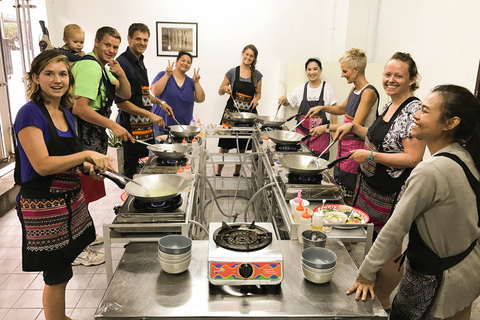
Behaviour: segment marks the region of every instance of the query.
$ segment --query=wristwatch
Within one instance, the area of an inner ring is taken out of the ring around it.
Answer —
[[[324,132],[329,133],[330,133],[330,128],[329,130],[330,124],[329,122],[326,126],[326,131]]]
[[[374,161],[373,154],[374,150],[371,150],[370,154],[367,156],[367,159]]]

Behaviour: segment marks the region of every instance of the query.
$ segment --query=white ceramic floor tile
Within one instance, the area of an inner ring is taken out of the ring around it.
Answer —
[[[0,273],[0,285],[8,278],[10,274],[6,273]]]
[[[22,249],[20,248],[13,247],[11,248],[5,248],[5,250],[4,254],[0,256],[0,259],[14,259],[21,260],[22,258]]]
[[[107,287],[107,280],[105,274],[101,274],[99,273],[93,276],[86,289],[97,290],[105,290]]]
[[[5,319],[6,319],[5,316],[9,311],[11,309],[0,309],[0,320]]]
[[[77,305],[77,309],[80,308],[97,308],[105,292],[105,290],[85,290]]]
[[[3,234],[0,238],[0,248],[9,248],[13,247],[16,242],[21,238],[20,236],[4,235]]]
[[[46,320],[43,310],[43,308],[35,320]],[[73,309],[66,309],[65,314],[69,317],[70,317],[73,311]]]
[[[24,274],[16,274],[12,273],[0,286],[0,290],[9,289],[27,289],[37,276],[36,274],[22,273]]]
[[[15,259],[0,259],[0,273],[11,273],[20,265],[21,267],[21,260]]]
[[[38,273],[35,278],[32,282],[27,289],[32,290],[43,290],[45,286],[45,283],[43,279],[43,273]]]
[[[41,311],[41,309],[10,309],[10,310],[7,314],[4,319],[13,320],[36,320]]]
[[[470,320],[480,320],[480,310],[476,309],[473,309],[472,311]]]
[[[10,308],[14,306],[17,301],[22,295],[24,292],[24,290],[0,290],[0,308]]]
[[[66,308],[70,308],[74,309],[78,303],[82,295],[84,290],[71,290],[67,289],[66,292]]]
[[[94,274],[92,273],[81,273],[79,274],[74,274],[72,278],[68,283],[67,286],[67,290],[85,290],[88,284],[91,280]]]
[[[93,274],[97,272],[98,266],[87,266],[80,265],[76,266],[73,266],[73,273],[76,274]]]
[[[4,231],[3,236],[21,236],[22,234],[22,229],[19,221],[18,224],[13,225],[8,228],[8,229]]]
[[[16,302],[14,305],[14,308],[22,309],[25,308],[43,308],[42,302],[43,290],[25,290],[21,296]]]
[[[77,320],[90,320],[94,319],[96,308],[89,308],[87,309],[74,309],[74,310],[71,315],[71,318]]]

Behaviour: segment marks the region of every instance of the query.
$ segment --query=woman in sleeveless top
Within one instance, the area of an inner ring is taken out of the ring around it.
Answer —
[[[347,133],[351,132],[365,139],[366,149],[359,149],[351,151],[352,155],[350,159],[359,163],[360,167],[353,206],[367,212],[375,226],[374,240],[389,218],[399,198],[405,181],[414,167],[421,161],[426,145],[421,141],[411,136],[411,128],[413,124],[413,114],[420,109],[421,101],[412,94],[418,88],[417,81],[418,73],[415,62],[408,53],[396,52],[387,63],[385,67],[382,81],[385,92],[391,97],[391,101],[385,105],[381,114],[369,128],[352,123],[346,123],[338,128],[334,138],[342,139]],[[385,310],[391,308],[390,295],[400,280],[402,273],[397,271],[398,267],[394,264],[392,260],[383,267],[378,278],[377,295]]]
[[[31,69],[27,76],[29,102],[20,109],[16,117],[14,128],[18,143],[15,173],[15,182],[20,185],[20,191],[17,197],[17,213],[22,225],[22,267],[24,271],[43,271],[45,286],[43,296],[43,306],[46,319],[69,319],[65,314],[65,287],[73,274],[71,264],[81,251],[95,239],[95,229],[86,205],[80,182],[82,171],[88,171],[94,178],[101,179],[94,173],[93,169],[107,170],[111,160],[106,156],[93,151],[84,151],[77,134],[72,115],[67,109],[72,107],[74,103],[73,87],[74,81],[67,58],[55,50],[41,52],[33,61]]]
[[[280,97],[278,102],[279,106],[283,105],[286,106],[290,105],[296,107],[298,106],[300,115],[295,119],[298,121],[306,120],[296,128],[296,132],[305,136],[309,135],[310,130],[319,127],[325,127],[330,125],[330,114],[323,111],[321,111],[314,116],[309,118],[305,117],[314,106],[334,106],[337,102],[337,98],[332,85],[320,79],[322,71],[322,65],[320,59],[316,57],[311,57],[305,64],[305,71],[309,81],[297,87],[288,97],[284,96]],[[317,136],[311,136],[301,143],[306,144],[309,149],[313,150],[316,154],[320,154],[328,145],[330,141],[330,134],[327,132],[323,132]],[[328,160],[329,156],[328,151],[321,157]]]
[[[231,117],[231,113],[238,112],[237,108],[242,112],[246,112],[257,113],[258,102],[261,97],[262,79],[263,75],[255,68],[258,55],[258,51],[254,45],[250,44],[245,47],[242,51],[242,61],[241,65],[231,69],[227,72],[219,89],[219,95],[227,94],[230,96],[225,107],[224,112],[220,123],[226,126],[231,127],[234,123]],[[227,153],[232,149],[237,149],[237,139],[220,138],[218,145],[220,148],[220,153]],[[248,139],[238,139],[239,152],[244,153],[246,149],[251,150],[251,143],[247,146]],[[223,164],[218,164],[216,170],[216,175],[220,176],[223,169]],[[239,164],[235,166],[234,176],[239,176],[241,167]]]
[[[425,142],[432,156],[418,165],[412,172],[406,183],[406,189],[391,218],[382,230],[359,270],[360,274],[355,284],[349,289],[348,293],[356,292],[356,298],[365,300],[370,292],[373,298],[375,294],[374,282],[377,272],[390,257],[397,257],[394,252],[401,246],[405,235],[409,233],[407,250],[402,257],[406,256],[405,273],[393,302],[390,319],[470,319],[472,303],[480,294],[480,246],[478,242],[480,235],[480,185],[479,181],[480,161],[480,104],[473,94],[463,87],[452,85],[437,86],[424,101],[420,110],[414,114],[414,124],[412,130],[412,136]]]
[[[345,78],[349,84],[354,84],[347,99],[341,105],[331,106],[317,106],[309,110],[307,117],[311,117],[320,111],[324,110],[337,115],[344,114],[344,123],[353,123],[367,127],[373,123],[376,117],[379,101],[379,95],[375,87],[369,84],[365,76],[365,70],[367,63],[367,58],[363,50],[352,48],[346,52],[339,60],[342,72],[341,76]],[[337,183],[342,187],[345,196],[344,200],[348,205],[352,205],[359,164],[352,160],[345,160],[336,165],[334,169],[334,176]],[[338,147],[337,158],[349,155],[351,150],[362,149],[365,147],[365,140],[352,133],[348,133],[342,140],[338,142]],[[316,127],[309,132],[315,136],[321,135],[327,131],[334,132],[342,124],[332,124]]]

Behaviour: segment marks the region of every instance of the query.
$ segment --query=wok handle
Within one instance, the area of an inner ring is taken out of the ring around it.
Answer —
[[[337,159],[333,161],[327,165],[327,168],[330,169],[336,165],[338,163],[344,160],[345,160],[349,159],[351,155],[346,155],[348,156],[344,156]]]
[[[101,171],[97,169],[94,169],[94,172],[114,182],[120,189],[124,189],[126,185],[125,181],[121,180],[121,178],[117,175],[111,172],[106,171],[106,172]]]
[[[302,114],[300,113],[298,113],[286,119],[285,122],[287,122],[300,115]]]
[[[299,141],[303,141],[302,142],[306,140],[310,137],[312,136],[309,134],[305,136]]]

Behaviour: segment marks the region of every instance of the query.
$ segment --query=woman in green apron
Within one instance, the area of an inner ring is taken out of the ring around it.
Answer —
[[[409,241],[407,249],[404,254],[395,260],[401,263],[406,259],[405,272],[393,302],[390,319],[470,319],[472,303],[480,294],[480,246],[478,242],[480,235],[480,184],[478,180],[480,175],[480,105],[477,99],[465,88],[453,85],[437,86],[423,102],[420,110],[414,114],[414,124],[411,134],[416,138],[425,142],[432,156],[418,165],[412,172],[406,183],[406,190],[396,207],[391,217],[382,230],[360,268],[360,274],[356,282],[346,293],[356,293],[356,299],[366,300],[368,293],[375,297],[374,284],[376,273],[401,245],[405,236],[409,233]]]
[[[17,197],[17,213],[22,225],[22,267],[24,271],[43,271],[45,286],[43,296],[43,306],[46,319],[69,319],[65,314],[65,291],[67,283],[73,275],[71,264],[81,251],[95,239],[95,229],[86,205],[80,183],[82,172],[87,169],[94,178],[101,179],[93,172],[94,168],[105,170],[109,168],[110,158],[94,151],[83,151],[82,145],[77,136],[72,115],[67,109],[74,105],[73,85],[74,81],[67,58],[55,50],[43,51],[34,59],[28,77],[28,95],[31,100],[20,109],[16,117],[14,128],[18,143],[15,172],[15,182],[20,185],[20,191]]]

